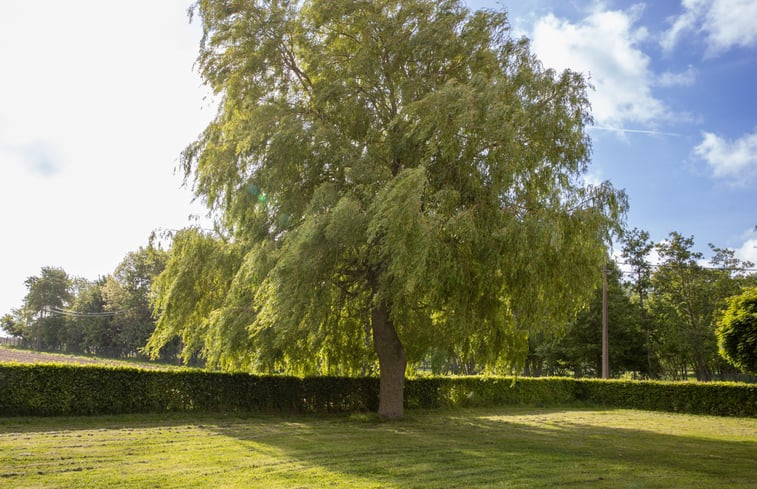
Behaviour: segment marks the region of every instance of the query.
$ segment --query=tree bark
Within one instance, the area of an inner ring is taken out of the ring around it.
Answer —
[[[404,349],[395,329],[386,304],[382,303],[372,309],[372,328],[374,347],[379,359],[380,369],[379,414],[382,418],[392,419],[401,418],[403,414],[405,369],[406,365],[406,357]]]
[[[602,291],[602,368],[601,370],[603,379],[607,379],[610,377],[609,360],[609,343],[608,320],[608,295],[607,272],[606,263],[602,269],[602,282],[603,286]]]

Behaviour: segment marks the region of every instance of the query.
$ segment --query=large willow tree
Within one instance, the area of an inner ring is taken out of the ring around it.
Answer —
[[[200,0],[193,9],[204,29],[198,62],[203,78],[220,98],[219,112],[198,139],[183,152],[185,176],[216,217],[221,236],[188,230],[179,234],[166,270],[157,285],[159,322],[150,346],[155,348],[175,334],[184,336],[187,356],[200,348],[210,363],[228,367],[307,373],[360,373],[379,361],[381,416],[401,417],[405,368],[432,349],[475,355],[477,363],[497,368],[515,367],[525,359],[528,331],[561,325],[585,302],[597,280],[607,238],[625,207],[624,198],[607,183],[593,188],[582,183],[589,159],[587,83],[578,73],[544,70],[525,40],[512,40],[504,12],[471,12],[456,0]]]

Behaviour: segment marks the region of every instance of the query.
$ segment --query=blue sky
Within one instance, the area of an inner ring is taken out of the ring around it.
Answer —
[[[112,271],[126,253],[145,244],[152,229],[179,228],[188,224],[188,216],[203,213],[174,171],[180,151],[202,130],[214,113],[213,104],[193,67],[200,36],[198,24],[187,24],[187,0],[134,0],[127,5],[99,0],[3,0],[0,6],[0,204],[3,230],[0,246],[0,315],[19,305],[25,293],[23,280],[46,266],[60,266],[71,274],[92,279]],[[651,2],[540,0],[505,2],[467,0],[470,8],[507,8],[515,34],[531,38],[534,51],[547,67],[577,70],[589,76],[595,89],[590,95],[596,124],[589,130],[593,141],[593,158],[587,181],[609,180],[627,192],[630,200],[629,225],[646,229],[657,242],[674,230],[695,237],[697,247],[705,252],[707,243],[734,248],[741,257],[757,260],[757,38],[757,0],[672,0]]]
[[[569,68],[587,74],[596,89],[590,94],[596,126],[590,130],[594,150],[589,179],[610,180],[616,187],[625,189],[630,199],[629,225],[648,230],[656,241],[664,239],[671,230],[695,237],[698,248],[707,252],[707,242],[736,249],[742,257],[757,261],[757,114],[757,0],[697,0],[642,2],[612,1],[536,1],[506,4],[514,31],[531,39],[534,51],[546,66],[561,69]],[[472,8],[501,6],[500,2],[469,1]]]

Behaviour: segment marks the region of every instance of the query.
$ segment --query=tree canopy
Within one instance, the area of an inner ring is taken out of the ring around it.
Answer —
[[[757,287],[748,287],[743,292],[728,299],[728,306],[719,321],[717,331],[718,343],[720,355],[733,365],[746,372],[757,375]]]
[[[585,79],[576,72],[546,70],[530,51],[527,39],[513,39],[504,11],[470,11],[456,0],[287,0],[255,1],[199,0],[192,11],[201,21],[204,33],[197,64],[204,79],[221,100],[218,114],[181,158],[186,179],[215,216],[218,234],[189,229],[179,235],[157,290],[158,326],[150,344],[155,349],[174,335],[182,335],[186,349],[198,350],[223,367],[294,372],[368,373],[379,367],[381,378],[379,413],[388,417],[402,416],[402,393],[406,364],[419,361],[430,349],[475,352],[477,361],[494,368],[519,367],[526,357],[528,332],[561,326],[585,304],[597,282],[608,236],[616,227],[626,206],[624,195],[608,185],[587,186],[582,177],[590,160],[590,142],[584,128],[591,122]],[[191,272],[192,262],[210,274]]]
[[[21,307],[0,318],[0,328],[22,340],[22,344],[36,349],[93,354],[110,357],[124,357],[145,356],[143,349],[154,328],[150,298],[153,279],[162,272],[168,253],[152,244],[137,251],[128,253],[112,274],[91,281],[78,277],[71,277],[61,268],[43,267],[39,276],[29,276],[25,282],[28,290]],[[175,360],[177,356],[177,341],[172,341],[170,346],[159,349],[158,353],[162,360]]]

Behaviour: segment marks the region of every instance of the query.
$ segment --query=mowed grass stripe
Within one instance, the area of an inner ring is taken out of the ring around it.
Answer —
[[[640,488],[699,487],[749,488],[757,478],[757,419],[721,418],[621,410],[614,411],[507,408],[503,409],[411,412],[404,421],[386,423],[359,417],[299,417],[259,416],[246,419],[204,415],[134,416],[90,418],[24,418],[0,420],[0,487],[16,488],[45,487],[167,487],[288,487],[425,488],[448,487],[629,487]]]

